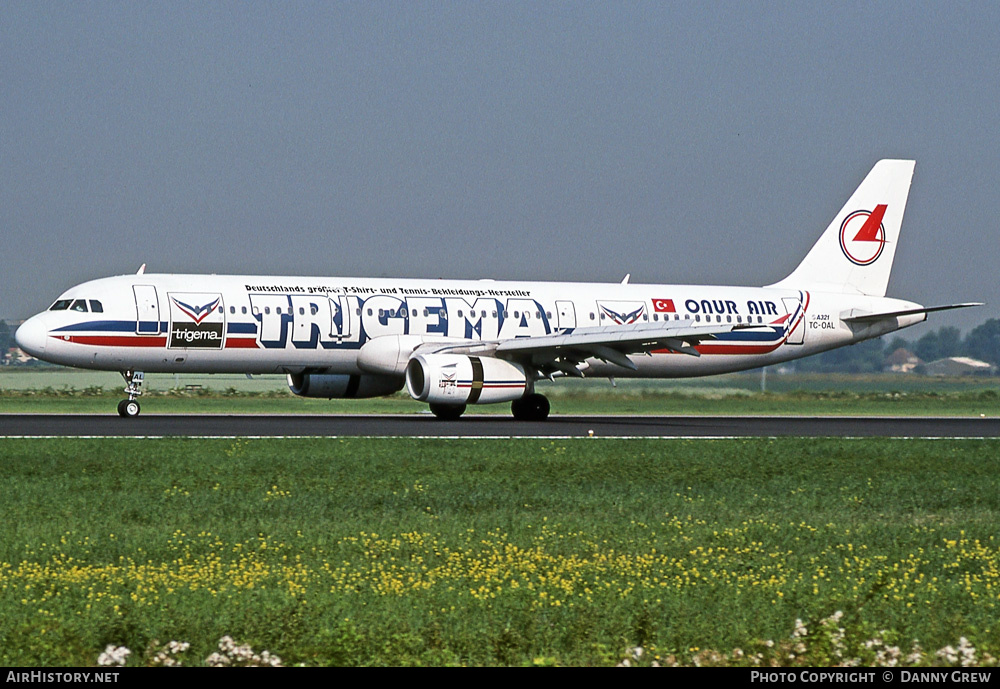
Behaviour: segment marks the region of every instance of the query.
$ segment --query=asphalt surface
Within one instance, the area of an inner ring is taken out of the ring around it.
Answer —
[[[581,437],[592,435],[599,437],[928,437],[938,438],[1000,437],[1000,418],[910,417],[627,416],[553,416],[545,422],[517,422],[509,417],[488,415],[468,415],[457,421],[441,421],[428,414],[396,415],[144,415],[134,419],[125,419],[113,415],[0,414],[0,437],[49,436],[144,437],[177,436],[206,437],[219,436],[288,437],[371,436],[410,437]]]

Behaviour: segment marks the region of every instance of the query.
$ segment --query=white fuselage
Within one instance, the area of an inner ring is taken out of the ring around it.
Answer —
[[[286,373],[314,372],[351,374],[393,371],[391,364],[380,361],[380,347],[370,345],[367,358],[359,354],[366,345],[386,337],[405,342],[497,341],[570,332],[579,329],[691,319],[696,323],[732,323],[741,327],[696,345],[699,357],[668,350],[630,355],[635,371],[592,357],[581,372],[589,376],[688,377],[743,370],[795,359],[890,332],[926,319],[922,313],[864,324],[844,322],[842,315],[899,311],[919,307],[911,302],[881,297],[772,288],[713,286],[448,280],[138,274],[98,279],[67,290],[51,309],[28,320],[18,331],[18,342],[33,356],[68,366],[115,371]]]

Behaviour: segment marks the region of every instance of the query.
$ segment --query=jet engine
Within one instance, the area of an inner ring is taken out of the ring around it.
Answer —
[[[331,399],[338,398],[368,398],[390,395],[402,389],[405,379],[401,376],[329,374],[328,374],[301,373],[287,375],[288,386],[293,393],[302,397]]]
[[[524,396],[528,378],[523,368],[517,364],[492,357],[482,357],[453,354],[419,354],[410,358],[406,368],[406,381],[408,392],[414,399],[436,405],[454,405],[496,403],[516,400]]]

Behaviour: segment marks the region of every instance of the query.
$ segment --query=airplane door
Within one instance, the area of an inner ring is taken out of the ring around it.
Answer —
[[[786,344],[795,345],[800,345],[804,343],[805,323],[802,312],[804,307],[801,300],[793,298],[783,298],[783,300],[786,310],[789,315],[788,326],[795,328],[786,340]]]
[[[557,326],[559,329],[576,328],[575,309],[573,301],[557,301],[556,305],[558,316],[558,321]]]
[[[149,285],[134,285],[133,288],[137,309],[136,334],[159,334],[161,330],[161,319],[157,295],[155,286]]]

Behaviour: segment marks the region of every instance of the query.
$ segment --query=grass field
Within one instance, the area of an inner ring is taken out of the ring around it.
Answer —
[[[915,376],[769,375],[765,392],[761,392],[760,372],[686,380],[650,381],[621,379],[614,388],[605,380],[570,380],[539,384],[538,389],[551,398],[553,414],[611,413],[616,414],[751,414],[993,416],[1000,414],[1000,378],[931,378]],[[148,374],[142,400],[144,413],[255,413],[302,414],[373,413],[424,413],[428,408],[402,392],[390,397],[367,400],[300,399],[290,393],[282,376],[247,377],[231,375],[176,376],[167,374]],[[115,404],[122,396],[120,377],[112,373],[51,368],[0,370],[0,413],[115,413]],[[473,406],[470,412],[509,414],[509,404]]]
[[[909,663],[990,662],[1000,654],[1000,441],[795,439],[718,441],[614,440],[130,440],[0,440],[1,518],[5,527],[0,547],[0,662],[10,665],[92,665],[107,644],[132,648],[129,664],[145,664],[171,639],[192,644],[176,656],[189,664],[204,663],[224,635],[277,654],[285,664],[541,664],[692,663],[829,665],[853,659],[869,665],[916,653]]]

